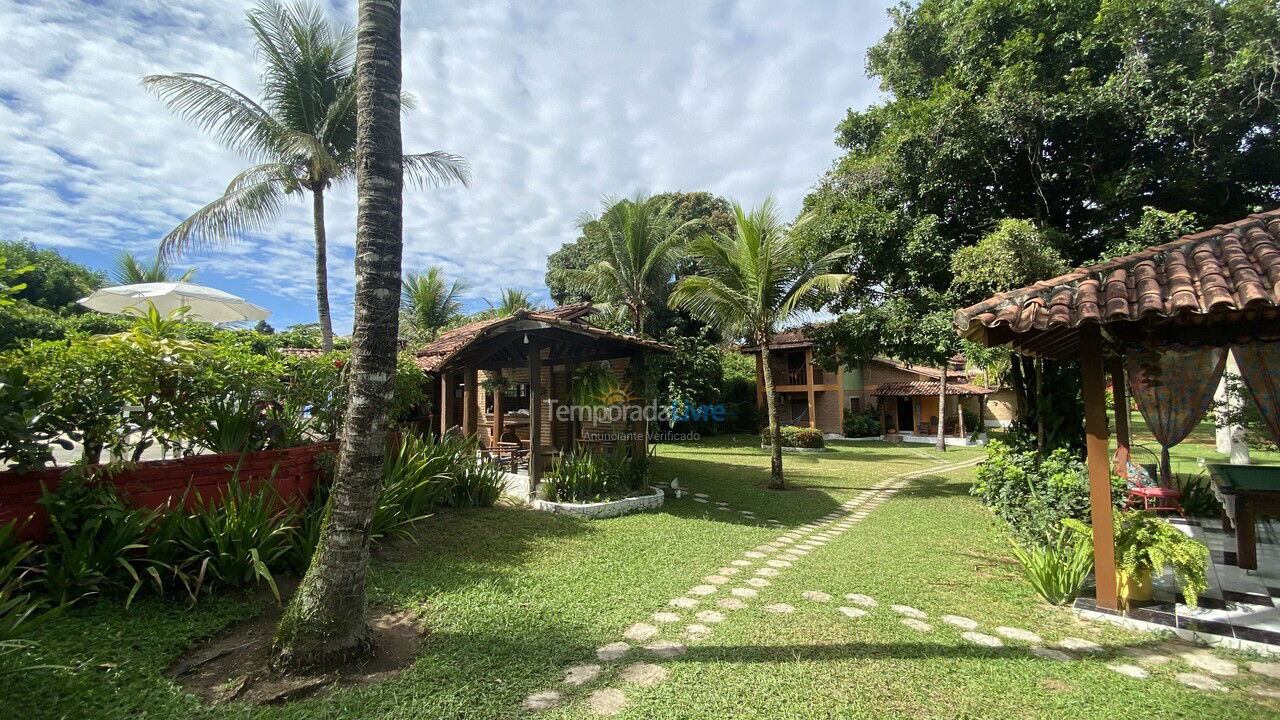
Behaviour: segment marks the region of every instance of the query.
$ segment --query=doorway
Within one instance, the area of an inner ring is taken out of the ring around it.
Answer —
[[[914,418],[914,407],[911,398],[907,397],[899,397],[897,400],[897,420],[899,432],[913,432],[915,427]]]

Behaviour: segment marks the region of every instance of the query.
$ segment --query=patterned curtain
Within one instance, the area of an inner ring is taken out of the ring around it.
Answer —
[[[1274,343],[1249,343],[1232,348],[1246,386],[1268,428],[1273,439],[1280,439],[1280,344]]]
[[[1220,347],[1167,347],[1156,350],[1134,349],[1128,350],[1127,363],[1130,390],[1142,416],[1161,447],[1161,481],[1167,486],[1171,479],[1169,449],[1186,438],[1212,407],[1214,392],[1225,368],[1226,350]]]

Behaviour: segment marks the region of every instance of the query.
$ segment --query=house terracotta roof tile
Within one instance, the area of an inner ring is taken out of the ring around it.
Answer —
[[[985,329],[1007,328],[1017,334],[1078,327],[1083,323],[1105,323],[1220,311],[1280,307],[1280,210],[1272,210],[1132,254],[1075,270],[1067,274],[995,296],[956,312],[954,322],[961,335],[975,340]]]
[[[584,318],[593,313],[594,309],[590,303],[578,303],[544,310],[520,310],[509,316],[478,321],[464,325],[444,333],[414,353],[416,365],[426,372],[436,372],[461,351],[485,335],[511,322],[528,319],[629,344],[640,346],[660,352],[672,352],[670,346],[640,337],[608,330],[586,322]]]
[[[937,382],[917,381],[910,382],[890,382],[879,385],[870,395],[877,397],[937,396],[939,387]],[[946,395],[984,395],[994,393],[992,389],[964,383],[948,383],[946,387]]]

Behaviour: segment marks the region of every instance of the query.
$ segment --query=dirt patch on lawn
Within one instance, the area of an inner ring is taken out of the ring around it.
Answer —
[[[336,687],[372,685],[390,679],[413,662],[425,633],[416,616],[406,611],[372,612],[368,620],[373,636],[371,654],[325,672],[299,672],[279,673],[269,668],[270,646],[283,610],[282,606],[274,606],[256,618],[237,624],[219,636],[191,648],[170,666],[168,675],[185,689],[211,704],[242,702],[257,705],[279,704],[320,695]]]

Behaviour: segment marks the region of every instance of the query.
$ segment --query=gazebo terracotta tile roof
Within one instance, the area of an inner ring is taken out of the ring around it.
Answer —
[[[890,382],[879,385],[870,395],[877,397],[891,397],[938,396],[939,384],[935,382],[917,381],[909,382]],[[992,389],[964,383],[948,383],[946,387],[946,395],[950,396],[973,395],[984,395],[994,393]]]
[[[1132,254],[1072,271],[1064,275],[995,296],[956,313],[954,323],[964,338],[979,339],[987,329],[1005,329],[1018,334],[1076,328],[1087,322],[1108,323],[1258,309],[1274,310],[1280,306],[1280,210],[1272,210]]]
[[[661,352],[670,352],[671,348],[667,345],[633,335],[611,331],[586,322],[584,318],[595,311],[590,302],[584,302],[542,310],[520,310],[509,316],[478,321],[464,325],[444,333],[415,353],[415,364],[425,372],[436,372],[461,351],[477,340],[507,324],[522,320],[532,320],[624,343],[636,345]]]

